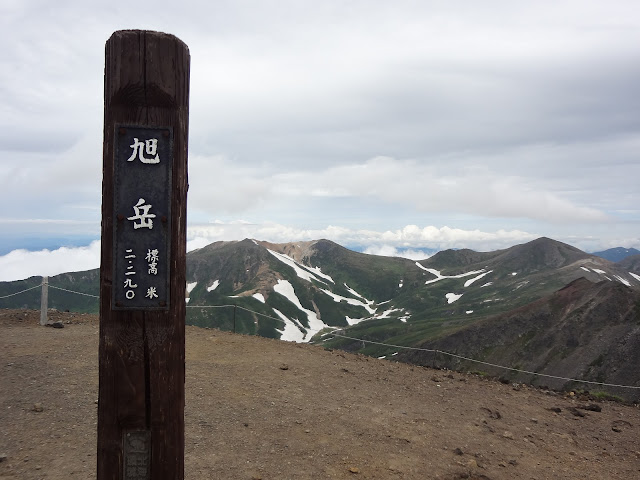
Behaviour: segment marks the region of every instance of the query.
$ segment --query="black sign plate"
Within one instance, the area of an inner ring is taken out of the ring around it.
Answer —
[[[150,475],[151,445],[150,431],[132,431],[124,433],[123,458],[124,480],[150,480]]]
[[[173,137],[171,128],[155,128],[125,125],[116,125],[115,136],[114,208],[114,258],[112,308],[116,310],[139,309],[168,309],[170,301],[169,295],[170,273],[171,178]]]

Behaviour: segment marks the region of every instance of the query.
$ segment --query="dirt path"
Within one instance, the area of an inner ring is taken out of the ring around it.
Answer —
[[[187,327],[185,479],[204,479],[454,479],[627,479],[640,477],[640,409],[610,402],[597,403],[601,412],[580,409],[594,402],[528,388],[502,384],[473,376],[410,366],[311,346]],[[38,311],[0,310],[0,455],[7,455],[0,463],[0,480],[95,479],[98,322],[95,316],[59,313],[53,319],[68,322],[63,329],[40,327]]]

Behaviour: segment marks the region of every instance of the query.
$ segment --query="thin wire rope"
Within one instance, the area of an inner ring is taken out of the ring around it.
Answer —
[[[604,386],[635,389],[640,389],[640,386],[636,386],[615,384],[576,379],[567,377],[558,376],[523,370],[491,363],[478,360],[447,352],[435,349],[428,349],[412,347],[400,346],[350,337],[333,333],[328,334],[337,337],[346,338],[352,340],[359,341],[365,343],[369,343],[396,348],[440,353],[461,359],[485,365],[517,372],[550,378]]]
[[[187,305],[186,308],[217,308],[232,307],[235,305]]]
[[[59,287],[49,284],[49,287],[52,288],[68,292],[91,297],[100,299],[100,297],[95,295],[85,293],[81,292],[74,291]]]
[[[2,299],[17,295],[32,290],[36,288],[40,288],[41,287],[41,283],[37,285],[24,290],[10,294],[4,296],[0,296],[0,299]]]
[[[237,308],[262,316],[268,318],[276,320],[283,321],[283,319],[275,317],[270,316],[262,313],[253,311],[249,309],[239,306],[237,306]]]
[[[213,306],[205,305],[187,305],[187,308],[216,308],[231,307],[236,308],[264,317],[275,320],[283,321],[281,318],[275,317],[265,314],[248,309],[239,305],[211,305]]]
[[[333,333],[329,333],[326,335],[331,335],[337,337],[344,338],[357,341],[379,345],[402,349],[422,351],[429,352],[440,352],[439,350],[434,350],[422,348],[403,346],[396,345],[373,341],[361,339]]]
[[[604,386],[627,388],[636,389],[640,389],[640,386],[635,386],[614,384],[584,380],[570,378],[546,374],[513,368],[473,359],[458,355],[446,352],[440,352],[446,355],[486,365],[518,372],[522,373],[535,375],[549,378],[586,383]]]

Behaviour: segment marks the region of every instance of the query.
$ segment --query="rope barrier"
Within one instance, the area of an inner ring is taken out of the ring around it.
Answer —
[[[415,350],[434,353],[439,353],[467,361],[512,371],[549,378],[598,385],[612,387],[636,389],[640,389],[640,386],[635,386],[614,384],[584,380],[546,374],[508,367],[474,359],[451,353],[435,349],[429,349],[412,347],[400,346],[350,337],[333,333],[329,333],[335,337],[346,338],[351,340],[391,347],[400,349]]]
[[[237,306],[237,308],[253,313],[257,315],[272,319],[280,321],[284,321],[280,318],[274,317],[258,312],[253,311],[249,309],[239,306]]]
[[[504,369],[521,373],[534,375],[548,378],[592,384],[596,385],[614,387],[636,389],[640,389],[640,386],[635,386],[614,384],[569,378],[565,377],[546,374],[524,370],[503,366],[469,358],[446,352],[439,351],[440,353],[465,360],[485,365]]]
[[[520,373],[561,380],[603,386],[619,388],[640,389],[640,386],[635,386],[615,384],[577,379],[547,374],[514,368],[479,360],[448,352],[435,349],[430,349],[397,345],[357,338],[330,332],[326,335],[350,340],[393,348],[434,353],[438,353],[466,361]],[[231,307],[240,309],[264,317],[275,320],[281,320],[283,319],[268,315],[237,305],[187,305],[187,308],[227,308]],[[49,287],[71,293],[87,296],[94,298],[100,298],[99,296],[70,290],[49,284]],[[2,299],[20,294],[42,286],[37,284],[36,286],[4,296],[0,297]]]
[[[428,352],[439,352],[438,350],[434,350],[414,347],[401,346],[397,345],[389,344],[356,338],[338,334],[333,333],[329,333],[326,335],[331,335],[335,337],[339,337],[361,342],[374,344],[384,346],[395,348],[411,350],[423,351]]]
[[[34,289],[36,288],[40,288],[42,286],[39,284],[37,285],[32,287],[21,291],[10,294],[4,296],[0,296],[0,299],[2,299],[17,295]]]
[[[187,308],[216,308],[231,307],[236,308],[267,318],[275,320],[282,321],[282,319],[248,309],[239,305],[187,305]]]
[[[51,288],[52,288],[68,292],[91,297],[100,299],[99,298],[101,297],[95,295],[79,292],[74,291],[59,287],[49,284],[48,286]]]

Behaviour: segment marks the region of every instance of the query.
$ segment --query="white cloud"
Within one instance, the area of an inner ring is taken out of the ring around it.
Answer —
[[[25,250],[15,250],[5,255],[0,257],[0,281],[7,281],[24,279],[33,276],[53,276],[61,273],[93,269],[100,266],[100,241],[94,241],[87,247],[64,247],[54,250],[29,251]]]
[[[400,257],[415,260],[423,260],[430,257],[430,255],[420,250],[406,249],[399,249],[390,245],[368,246],[362,253],[381,256]]]
[[[440,249],[453,248],[469,248],[481,250],[490,250],[504,248],[531,240],[539,236],[528,232],[499,230],[494,232],[485,232],[477,230],[466,230],[454,228],[429,226],[421,228],[415,225],[409,225],[393,231],[358,230],[335,226],[318,229],[302,229],[274,223],[261,223],[251,224],[242,222],[229,224],[195,225],[188,228],[188,242],[192,245],[201,245],[217,241],[240,240],[250,238],[278,243],[327,239],[346,246],[360,247],[368,253],[386,255],[397,253],[402,256],[424,255],[420,258],[426,258],[423,253],[414,251],[418,248]]]

